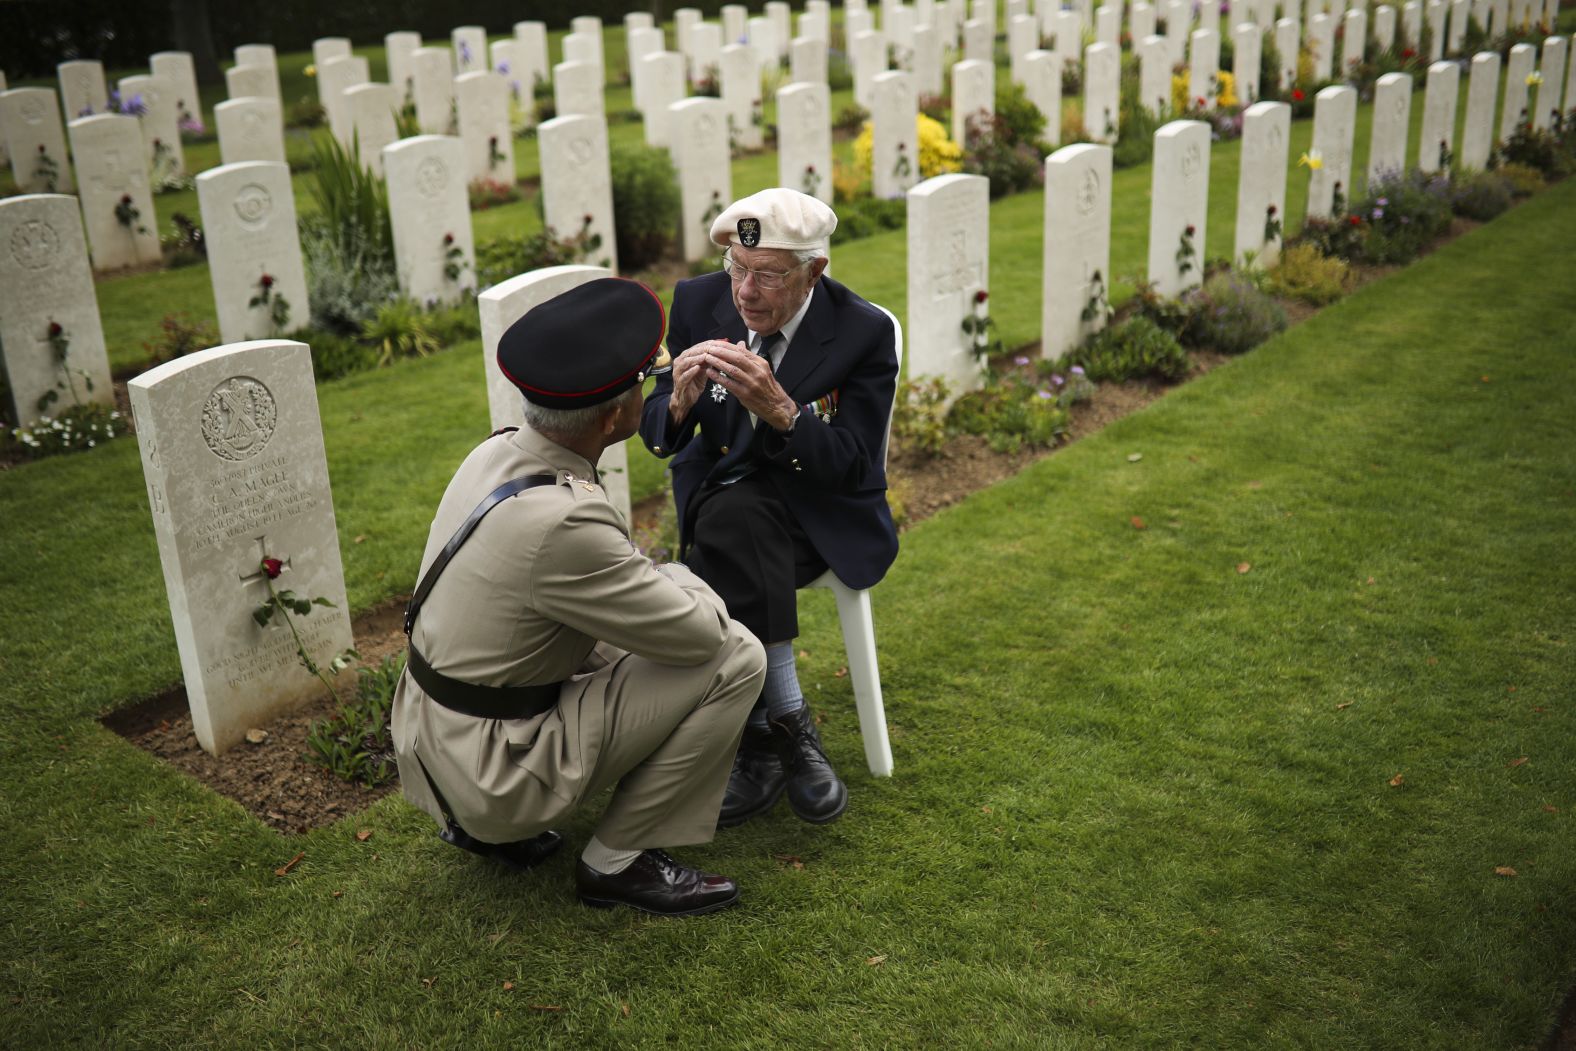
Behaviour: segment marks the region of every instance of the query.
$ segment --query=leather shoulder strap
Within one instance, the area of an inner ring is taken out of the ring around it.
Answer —
[[[445,567],[472,533],[485,515],[503,501],[527,489],[557,483],[557,474],[540,474],[519,477],[500,485],[481,501],[460,526],[423,576],[407,607],[404,620],[404,631],[409,637],[421,607]]]

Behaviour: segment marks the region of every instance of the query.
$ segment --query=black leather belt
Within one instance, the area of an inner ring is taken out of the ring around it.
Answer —
[[[529,488],[557,483],[557,475],[530,475],[511,480],[493,491],[471,512],[423,576],[406,610],[404,624],[408,640],[407,666],[413,678],[426,694],[439,704],[458,713],[483,718],[528,718],[541,714],[557,704],[561,682],[521,686],[491,686],[460,681],[433,669],[421,654],[410,637],[417,615],[440,574],[486,514],[503,501]]]

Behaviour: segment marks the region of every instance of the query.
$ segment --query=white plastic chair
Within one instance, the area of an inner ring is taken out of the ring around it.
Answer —
[[[831,589],[836,601],[867,761],[871,774],[878,777],[890,776],[894,768],[880,684],[869,589],[852,590],[828,569],[806,587]],[[884,307],[876,305],[893,323],[896,353],[900,369],[903,352],[903,329],[895,316]],[[885,465],[890,441],[891,410],[881,449],[881,459]]]

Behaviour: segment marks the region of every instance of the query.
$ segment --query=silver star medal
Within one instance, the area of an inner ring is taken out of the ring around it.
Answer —
[[[729,394],[720,382],[713,382],[709,390],[710,395],[715,402],[723,402]]]

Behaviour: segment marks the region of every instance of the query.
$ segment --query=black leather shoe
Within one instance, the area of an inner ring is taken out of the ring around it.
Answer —
[[[798,817],[808,822],[819,824],[831,822],[843,813],[847,805],[847,791],[825,754],[807,703],[793,713],[772,720],[771,724],[783,756],[787,772],[786,792],[790,806]]]
[[[445,842],[478,855],[498,862],[508,868],[522,872],[539,865],[560,848],[563,838],[556,831],[548,830],[532,838],[504,844],[493,844],[480,841],[471,836],[456,824],[449,824],[439,832],[439,837]]]
[[[759,731],[746,727],[736,756],[718,817],[718,828],[732,827],[771,810],[782,794],[786,783],[786,772],[771,730]]]
[[[661,850],[649,848],[619,874],[605,874],[593,869],[582,860],[576,867],[576,884],[579,897],[584,904],[596,907],[628,906],[648,913],[667,916],[682,916],[704,914],[734,905],[740,896],[737,885],[727,877],[703,872],[683,865]]]

